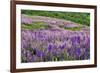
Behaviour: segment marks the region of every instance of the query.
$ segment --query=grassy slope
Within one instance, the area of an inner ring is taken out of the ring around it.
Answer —
[[[58,18],[68,20],[70,20],[77,23],[85,25],[90,26],[90,14],[88,13],[80,13],[76,12],[78,13],[72,12],[62,12],[54,11],[56,12],[52,11],[38,11],[34,10],[36,11],[32,10],[22,10],[22,12],[20,13],[24,14],[31,15],[44,16]]]

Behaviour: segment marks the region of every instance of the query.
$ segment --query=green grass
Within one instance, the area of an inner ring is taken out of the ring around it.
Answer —
[[[66,30],[70,30],[75,31],[81,30],[82,27],[64,27],[63,25],[58,27],[63,28]]]
[[[35,22],[32,24],[23,24],[21,25],[22,29],[34,29],[32,30],[37,29],[46,29],[51,27],[47,25],[46,26],[44,22]]]
[[[81,27],[75,27],[73,28],[65,28],[63,29],[75,31],[81,30]]]
[[[90,26],[90,13],[86,13],[74,12],[67,12],[53,11],[46,11],[32,10],[23,10],[22,9],[21,14],[31,15],[30,16],[34,15],[35,16],[44,16],[56,18],[68,20],[78,23],[84,25]]]
[[[21,25],[22,29],[32,29],[33,26],[28,24],[23,24]]]
[[[46,29],[50,28],[48,29],[52,28],[48,25],[47,25],[43,22],[35,22],[32,24],[23,24],[21,25],[22,29],[28,29],[32,30],[37,29]],[[58,27],[62,28],[66,30],[70,30],[74,31],[81,30],[82,27],[70,27],[72,28],[64,27],[63,25]]]

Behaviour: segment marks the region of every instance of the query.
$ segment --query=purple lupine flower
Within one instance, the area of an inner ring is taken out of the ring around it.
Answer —
[[[50,44],[49,43],[48,49],[50,52],[53,48],[54,47]]]
[[[80,56],[81,52],[81,48],[77,48],[76,51],[76,56]]]
[[[23,40],[22,39],[21,48],[28,48],[28,44],[27,41]]]
[[[43,57],[44,53],[42,51],[38,50],[36,50],[36,55],[39,57]]]
[[[71,48],[67,50],[67,52],[69,55],[69,57],[72,53],[72,49]]]
[[[66,47],[66,43],[64,43],[60,45],[60,48],[63,49]]]
[[[80,42],[80,36],[77,36],[76,39],[79,44]]]
[[[76,38],[74,37],[72,37],[71,40],[74,44],[76,42]]]
[[[26,51],[26,54],[27,62],[33,62],[34,60],[34,58],[31,52],[32,51]]]

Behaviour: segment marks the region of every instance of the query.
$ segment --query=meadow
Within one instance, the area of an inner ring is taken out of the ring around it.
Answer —
[[[90,14],[88,13],[82,13],[70,12],[48,11],[44,11],[26,10],[22,10],[21,13],[21,62],[25,63],[32,62],[37,62],[60,61],[68,61],[81,60],[85,60],[90,59],[90,27],[89,29],[90,23]]]

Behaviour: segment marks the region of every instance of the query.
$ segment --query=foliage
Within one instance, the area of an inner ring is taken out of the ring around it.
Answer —
[[[84,25],[90,26],[90,14],[88,13],[72,12],[67,12],[53,11],[46,11],[32,10],[22,10],[21,13],[24,14],[30,15],[34,15],[37,16],[35,15],[40,16],[44,16],[56,18],[68,20],[70,20],[77,23]]]

